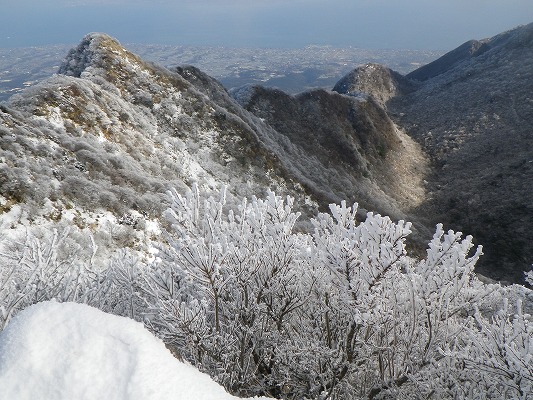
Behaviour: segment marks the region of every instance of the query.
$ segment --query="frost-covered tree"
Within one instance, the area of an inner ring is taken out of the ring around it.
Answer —
[[[287,203],[272,193],[264,200],[255,199],[251,202],[244,201],[235,212],[224,209],[225,200],[223,191],[219,200],[211,198],[202,201],[196,188],[184,197],[172,191],[172,207],[167,214],[174,232],[166,238],[169,244],[167,251],[161,255],[163,262],[154,265],[142,282],[154,315],[149,322],[168,342],[173,343],[183,357],[211,373],[230,390],[243,394],[267,393],[280,396],[284,385],[290,376],[290,365],[296,365],[295,360],[286,360],[288,346],[304,345],[295,339],[303,334],[308,327],[295,323],[313,290],[314,281],[299,253],[306,251],[309,236],[292,233],[298,215],[291,211],[291,200]]]
[[[343,204],[331,207],[331,216],[321,214],[315,223],[314,242],[321,257],[315,258],[333,274],[326,291],[331,299],[333,292],[339,299],[335,309],[345,311],[345,315],[333,324],[336,328],[344,325],[341,337],[346,347],[348,360],[359,367],[346,379],[358,389],[357,396],[371,398],[387,394],[418,393],[424,391],[426,375],[443,359],[440,348],[454,338],[462,329],[464,317],[477,302],[488,297],[489,291],[478,281],[473,272],[475,263],[482,252],[480,247],[472,256],[468,255],[472,245],[472,237],[462,238],[462,234],[451,231],[445,233],[439,225],[424,260],[416,261],[406,256],[405,239],[410,232],[410,224],[400,221],[394,224],[389,218],[369,213],[363,223],[357,223],[355,218],[356,206],[348,208]]]

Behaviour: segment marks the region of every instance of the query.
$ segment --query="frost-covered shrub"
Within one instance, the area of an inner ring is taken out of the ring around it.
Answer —
[[[45,229],[39,232],[38,230],[29,231],[21,237],[2,238],[0,242],[0,330],[4,328],[15,313],[32,304],[47,300],[54,299],[61,301],[81,301],[90,286],[89,282],[94,279],[88,279],[93,253],[83,250],[79,242],[69,237],[70,233],[69,229],[49,231]]]
[[[64,224],[57,224],[52,228],[31,227],[22,235],[0,233],[0,332],[16,313],[32,304],[53,299],[60,302],[66,301],[84,303],[114,314],[135,317],[141,315],[141,306],[132,313],[132,294],[131,290],[132,274],[128,275],[128,280],[124,279],[124,274],[129,270],[136,267],[137,259],[128,249],[118,251],[103,264],[98,265],[95,260],[100,259],[98,245],[101,241],[101,235],[95,239],[87,230],[80,230],[74,226],[65,228]],[[140,302],[137,295],[135,301]]]
[[[219,201],[213,199],[201,200],[197,191],[185,198],[173,191],[173,208],[167,213],[177,235],[166,237],[170,244],[161,264],[154,264],[145,281],[144,292],[154,314],[150,324],[184,357],[209,372],[217,371],[216,378],[234,392],[254,394],[259,391],[280,396],[281,384],[289,379],[290,366],[281,360],[287,356],[282,349],[301,345],[284,334],[285,328],[297,332],[292,315],[302,308],[312,286],[312,276],[305,269],[305,264],[294,261],[303,258],[297,255],[306,249],[307,236],[293,234],[292,229],[298,215],[291,212],[291,203],[286,204],[272,193],[264,200],[244,201],[237,213],[224,211],[224,193]]]
[[[294,212],[292,198],[283,199],[270,191],[265,199],[247,200],[228,208],[223,190],[218,198],[203,198],[195,187],[184,196],[172,190],[166,215],[166,230],[156,244],[159,250],[149,263],[128,248],[131,215],[125,215],[124,225],[109,224],[92,236],[81,230],[33,230],[21,239],[3,238],[0,254],[0,330],[16,312],[28,305],[51,298],[87,303],[108,312],[141,320],[167,343],[176,355],[202,369],[236,395],[264,395],[287,399],[408,399],[425,398],[454,399],[528,399],[533,389],[533,324],[518,298],[516,309],[510,308],[499,285],[482,285],[473,272],[482,248],[473,249],[472,237],[438,227],[422,261],[409,256],[405,244],[411,224],[370,213],[363,222],[356,221],[357,206],[330,205],[330,213],[319,214],[312,222],[312,232],[294,230],[299,214]],[[125,246],[104,265],[95,265],[98,244],[105,248],[106,241]]]
[[[159,251],[160,262],[153,263],[136,275],[135,284],[148,309],[144,311],[147,324],[171,346],[177,354],[210,374],[232,392],[242,395],[268,395],[280,398],[410,398],[425,397],[438,394],[438,398],[469,398],[454,388],[453,380],[468,382],[467,365],[457,356],[456,349],[472,346],[474,341],[486,344],[489,333],[478,327],[476,337],[472,321],[494,328],[494,322],[477,311],[476,305],[488,311],[500,299],[498,286],[484,286],[473,273],[481,248],[471,253],[473,239],[452,231],[444,232],[439,224],[423,261],[408,257],[404,244],[411,224],[370,213],[364,222],[356,222],[356,206],[332,205],[330,214],[321,214],[313,221],[314,231],[310,234],[295,232],[294,225],[299,215],[292,211],[292,198],[284,200],[270,192],[265,199],[244,200],[235,210],[226,209],[224,191],[219,198],[203,199],[194,187],[186,196],[171,192],[172,205],[165,215],[171,226]],[[481,365],[489,354],[478,347],[473,360]],[[484,387],[483,381],[475,378],[477,386]],[[498,392],[511,398],[510,392]]]
[[[16,167],[10,167],[2,165],[0,168],[0,194],[7,198],[11,198],[19,202],[27,200],[31,194],[31,181],[27,169]]]
[[[89,209],[93,209],[99,207],[99,200],[101,193],[101,188],[83,176],[83,174],[74,174],[71,176],[67,176],[61,183],[61,190],[65,197],[69,199],[74,200],[80,205]]]

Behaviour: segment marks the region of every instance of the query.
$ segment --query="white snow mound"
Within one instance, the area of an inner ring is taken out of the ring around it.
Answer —
[[[89,306],[71,303],[43,302],[30,307],[18,314],[0,335],[0,390],[2,399],[30,400],[99,400],[103,399],[114,400],[186,400],[213,400],[236,399],[206,375],[175,359],[160,340],[155,337],[139,323],[127,318],[107,314]]]

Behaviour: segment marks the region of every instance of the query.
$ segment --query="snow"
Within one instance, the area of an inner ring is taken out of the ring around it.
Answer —
[[[53,107],[55,108],[50,108],[50,114],[48,118],[48,121],[54,126],[59,129],[65,129],[64,122],[64,121],[61,115],[61,111],[59,107]]]
[[[107,314],[89,306],[73,303],[44,302],[32,306],[18,314],[0,335],[0,389],[2,399],[33,400],[72,400],[106,399],[115,400],[137,400],[176,399],[215,400],[236,399],[206,375],[175,359],[160,340],[147,331],[142,324],[126,318]]]

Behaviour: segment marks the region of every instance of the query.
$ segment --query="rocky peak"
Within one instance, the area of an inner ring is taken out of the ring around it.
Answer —
[[[398,73],[382,65],[373,63],[369,63],[356,68],[345,76],[334,86],[333,90],[339,93],[354,96],[361,96],[370,95],[382,106],[390,99],[395,96],[409,92],[414,89],[415,84]]]
[[[122,47],[117,41],[104,34],[89,34],[68,54],[58,74],[12,98],[8,109],[25,114],[14,125],[30,124],[31,128],[18,129],[15,141],[27,142],[32,139],[44,150],[16,148],[16,160],[43,158],[42,163],[48,168],[37,168],[35,181],[50,182],[43,186],[59,199],[63,197],[86,209],[104,209],[117,215],[133,211],[156,216],[164,205],[165,193],[169,187],[183,188],[185,183],[197,182],[200,190],[208,192],[224,183],[232,188],[228,198],[237,192],[241,195],[261,195],[268,186],[284,195],[294,192],[278,190],[278,184],[288,188],[280,159],[285,159],[273,145],[267,147],[264,142],[273,143],[272,132],[238,106],[220,85],[206,81],[211,93],[204,92],[201,86],[189,82],[178,73],[146,62]],[[3,186],[0,194],[33,202],[31,191],[4,194]],[[18,161],[10,171],[16,171]],[[7,147],[0,147],[0,155]],[[89,193],[81,188],[92,188]],[[14,180],[9,174],[5,180]],[[203,75],[195,71],[197,78]],[[219,101],[225,97],[228,102]]]
[[[116,68],[128,61],[136,64],[143,63],[140,59],[124,49],[118,41],[103,33],[90,33],[84,37],[78,46],[70,50],[59,69],[59,74],[76,77],[81,77],[83,72],[91,68]]]
[[[172,73],[166,69],[145,61],[136,55],[127,50],[115,39],[105,34],[99,33],[90,33],[84,37],[78,46],[69,52],[58,72],[60,74],[89,80],[111,91],[118,89],[119,94],[129,100],[133,97],[149,98],[166,89],[173,88],[180,90],[188,86],[183,78],[178,73]]]

